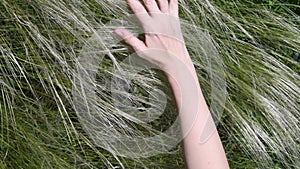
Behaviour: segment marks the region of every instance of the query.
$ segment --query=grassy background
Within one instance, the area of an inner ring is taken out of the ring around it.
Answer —
[[[0,5],[0,91],[1,95],[0,104],[1,119],[0,134],[0,168],[139,168],[184,168],[184,163],[180,144],[168,154],[162,154],[143,159],[136,159],[119,157],[95,145],[82,128],[71,101],[72,81],[72,75],[71,68],[74,68],[75,58],[88,37],[92,36],[93,30],[88,31],[79,23],[84,23],[90,27],[96,28],[123,14],[115,15],[123,10],[107,5],[113,2],[93,0],[89,1],[66,1],[62,0],[52,1],[34,0],[20,1],[1,0]],[[210,8],[207,2],[181,1],[180,17],[197,25],[204,31],[208,32],[213,39],[223,60],[227,70],[226,78],[228,85],[229,98],[222,119],[218,127],[228,158],[231,168],[299,168],[299,120],[295,119],[299,113],[299,78],[300,70],[298,53],[300,48],[299,17],[299,1],[261,1],[215,0],[209,2],[216,8]],[[286,121],[276,121],[273,116],[269,116],[269,110],[257,100],[255,92],[259,93],[267,99],[284,107],[277,109],[277,113],[291,111],[290,117],[286,117]],[[205,96],[209,101],[209,85],[201,66],[202,61],[193,55]],[[163,83],[157,85],[163,87],[166,93],[170,93],[169,88],[164,85],[166,81],[158,72],[157,78]],[[112,64],[109,58],[105,58],[102,72],[108,71]],[[174,100],[170,97],[167,113],[174,111]],[[162,126],[170,124],[170,118],[160,122]],[[198,48],[187,41],[188,49]],[[281,77],[286,84],[278,83],[276,77]],[[108,73],[98,75],[102,77],[109,76]],[[100,93],[104,98],[106,93]],[[76,8],[82,12],[77,13]],[[75,22],[75,18],[81,21]],[[261,138],[255,138],[260,134]]]

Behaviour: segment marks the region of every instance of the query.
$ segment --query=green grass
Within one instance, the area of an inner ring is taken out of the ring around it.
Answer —
[[[137,168],[184,168],[184,163],[180,143],[168,152],[145,158],[123,157],[115,155],[114,145],[99,146],[87,132],[80,123],[80,115],[76,114],[73,93],[76,80],[87,80],[77,74],[78,59],[84,45],[90,47],[87,52],[98,49],[97,57],[106,56],[97,71],[97,81],[87,81],[97,87],[99,100],[94,104],[100,108],[98,119],[103,123],[97,127],[106,129],[112,125],[114,129],[110,136],[117,139],[118,132],[141,136],[152,135],[156,132],[165,130],[171,125],[176,117],[175,103],[166,80],[160,71],[144,71],[138,76],[133,77],[132,91],[124,94],[117,89],[116,94],[131,100],[125,100],[122,104],[129,102],[148,110],[151,104],[147,96],[154,84],[168,95],[168,106],[160,119],[147,124],[135,124],[133,119],[124,117],[120,113],[129,113],[124,110],[119,110],[111,104],[118,99],[113,98],[108,82],[111,78],[118,76],[113,58],[120,62],[132,51],[124,44],[113,44],[110,40],[111,35],[107,29],[101,38],[105,43],[98,46],[87,40],[99,29],[112,20],[131,13],[123,1],[70,1],[60,0],[50,1],[42,0],[16,1],[1,0],[0,5],[0,149],[0,168],[7,168]],[[219,77],[223,71],[227,86],[228,98],[225,104],[225,109],[218,127],[231,168],[296,168],[300,166],[299,162],[300,150],[299,144],[300,66],[294,53],[300,52],[299,1],[254,1],[222,0],[202,1],[180,0],[180,17],[189,22],[182,25],[187,46],[194,62],[205,97],[209,105],[211,97],[211,76],[208,69],[210,62],[223,64],[225,70],[217,65],[211,65]],[[206,38],[211,39],[214,49],[204,45],[208,43]],[[77,92],[84,99],[90,99],[85,92]],[[114,55],[108,58],[109,52]],[[126,75],[123,80],[130,79]],[[104,47],[110,50],[105,52]]]

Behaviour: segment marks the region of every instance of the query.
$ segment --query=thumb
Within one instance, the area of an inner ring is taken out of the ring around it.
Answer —
[[[144,42],[137,38],[137,37],[127,30],[122,28],[120,28],[115,30],[115,33],[122,38],[125,42],[126,43],[133,48],[136,52],[146,50],[144,49],[148,49],[147,48]]]

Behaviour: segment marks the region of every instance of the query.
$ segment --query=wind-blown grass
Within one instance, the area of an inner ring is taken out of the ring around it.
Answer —
[[[0,103],[1,122],[0,145],[0,168],[183,168],[182,154],[179,145],[167,153],[145,158],[123,157],[116,155],[118,149],[106,139],[100,147],[93,136],[89,135],[81,124],[81,114],[75,111],[79,103],[86,105],[83,101],[90,100],[98,111],[97,119],[100,129],[110,128],[112,138],[119,139],[118,132],[132,135],[153,135],[157,132],[165,130],[170,126],[176,117],[174,102],[169,88],[166,84],[166,80],[159,71],[145,71],[134,77],[127,76],[121,77],[116,68],[119,62],[133,51],[123,44],[110,44],[113,29],[103,29],[105,24],[112,20],[131,13],[124,0],[99,0],[83,1],[43,0],[17,1],[1,0],[0,5],[0,89],[1,96]],[[186,43],[198,73],[200,82],[209,105],[212,98],[209,71],[223,74],[226,79],[228,96],[222,116],[218,126],[231,168],[296,168],[300,166],[299,126],[300,108],[300,64],[293,57],[293,52],[300,52],[300,42],[299,17],[297,4],[279,4],[280,11],[276,4],[259,4],[251,1],[225,0],[206,1],[194,0],[180,0],[180,17],[184,20],[183,29]],[[124,109],[113,105],[120,101],[115,93],[126,101],[134,104],[133,108],[147,112],[156,102],[146,97],[150,92],[153,84],[166,93],[168,102],[167,107],[160,120],[145,124],[138,123],[132,116],[126,116],[132,108],[124,103]],[[85,53],[84,47],[95,53],[87,55],[94,59],[103,58],[100,67],[86,69],[87,65],[81,65],[80,56]],[[123,93],[122,87],[112,89],[108,82],[113,78],[126,82],[133,78],[132,92]],[[89,96],[87,90],[81,90],[77,83],[95,86],[97,90],[97,101]],[[97,72],[97,80],[85,78],[84,74],[80,75],[76,70],[85,70],[87,74]],[[207,64],[217,61],[218,58],[222,66],[213,66],[210,71]],[[102,35],[95,39],[99,46],[89,39],[97,34]],[[216,48],[202,46],[207,42],[212,43]],[[75,91],[82,100],[73,100]]]

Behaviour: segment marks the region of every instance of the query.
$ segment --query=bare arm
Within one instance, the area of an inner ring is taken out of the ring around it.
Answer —
[[[184,137],[183,144],[186,164],[189,169],[221,169],[229,168],[223,147],[218,134],[207,105],[204,99],[197,77],[196,72],[186,48],[180,29],[180,24],[178,16],[178,0],[156,0],[143,0],[143,4],[136,0],[127,0],[129,5],[143,26],[145,33],[145,43],[125,29],[117,29],[115,32],[121,37],[139,54],[139,56],[158,66],[165,72],[173,91],[179,113],[181,129]],[[210,129],[212,134],[208,135],[205,142],[200,142],[200,136],[203,132],[206,125],[210,125],[207,121],[211,122]]]

